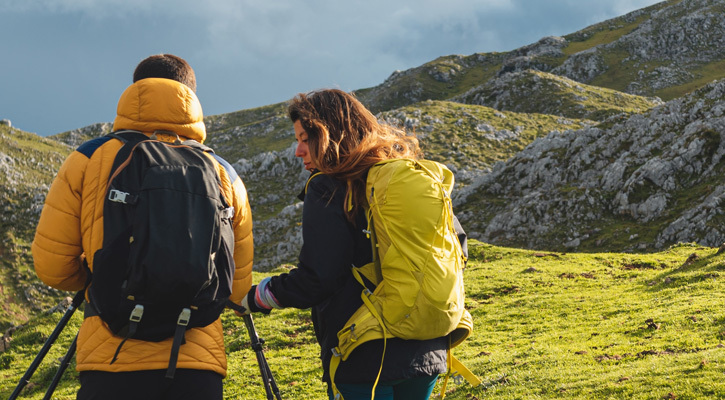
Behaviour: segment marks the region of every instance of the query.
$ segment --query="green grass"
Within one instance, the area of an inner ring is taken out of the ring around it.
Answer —
[[[683,93],[689,93],[701,88],[713,81],[725,77],[725,60],[717,60],[692,69],[689,71],[696,77],[694,80],[675,86],[668,87],[655,92],[656,95],[666,101],[682,96]]]
[[[628,23],[623,23],[619,25],[609,24],[604,23],[595,25],[585,30],[590,35],[584,40],[577,40],[577,35],[581,35],[582,32],[564,37],[570,41],[567,47],[563,50],[565,54],[569,56],[596,46],[609,44],[630,33],[638,27],[643,22],[652,17],[648,14],[644,14],[637,19]]]
[[[425,99],[434,100],[443,100],[462,94],[471,88],[484,83],[495,76],[503,64],[506,53],[469,54],[459,60],[459,56],[444,56],[418,67],[395,79],[395,85],[391,87],[381,85],[377,87],[360,89],[355,92],[359,99],[374,113],[392,110],[409,105],[419,100]],[[441,80],[435,78],[441,74],[448,74],[448,78]]]
[[[623,64],[622,61],[631,55],[627,51],[620,49],[614,49],[602,54],[605,66],[618,66],[618,68],[609,68],[603,73],[595,77],[589,84],[593,86],[608,88],[618,91],[624,92],[630,82],[636,81],[637,75],[640,69],[646,70],[650,72],[657,66],[654,62],[650,63],[647,68],[633,65],[630,63]]]
[[[489,322],[482,332],[486,337],[478,343],[486,355],[487,374],[507,377],[508,385],[500,385],[485,395],[497,398],[619,398],[633,399],[663,398],[671,392],[679,398],[712,398],[702,390],[725,390],[725,386],[716,384],[714,377],[723,372],[723,357],[718,350],[722,336],[722,315],[719,311],[723,298],[717,291],[722,256],[714,256],[714,249],[680,246],[665,252],[650,255],[537,253],[508,250],[482,245],[473,248],[489,261],[481,265],[489,281],[468,284],[470,297],[488,298],[474,309],[474,319]],[[685,262],[693,252],[701,259],[687,266]]]
[[[685,243],[655,254],[597,253],[593,254],[541,252],[498,247],[472,241],[470,245],[471,260],[466,271],[467,305],[474,318],[475,334],[453,352],[484,382],[480,387],[450,384],[447,399],[709,399],[725,397],[725,354],[722,343],[725,338],[725,312],[721,309],[725,298],[725,255],[717,254],[717,250]],[[255,318],[257,330],[266,341],[266,355],[284,399],[324,399],[324,386],[318,381],[321,373],[317,346],[307,310],[288,309]],[[263,398],[263,389],[255,356],[242,320],[227,312],[223,320],[228,349],[229,374],[225,382],[225,397],[245,399]],[[8,397],[61,315],[38,314],[14,333],[11,349],[0,355],[0,396]],[[22,398],[40,399],[81,320],[80,312],[73,319],[24,392]],[[55,394],[57,399],[72,399],[77,388],[77,375],[72,365]],[[255,281],[281,271],[255,275]]]
[[[7,185],[28,187],[50,182],[65,158],[72,151],[69,147],[50,139],[5,126],[0,126],[0,148],[2,152],[13,160],[9,170],[0,174],[0,185]]]
[[[224,114],[205,117],[205,123],[209,125],[211,129],[220,129],[246,125],[258,121],[272,118],[280,114],[286,113],[286,103],[282,102],[250,109],[246,109],[234,112]]]
[[[526,113],[535,113],[564,116],[569,118],[602,121],[614,115],[642,113],[656,106],[660,103],[649,98],[624,93],[602,87],[591,86],[552,74],[534,70],[529,70],[518,73],[515,79],[509,79],[507,88],[503,88],[497,85],[483,85],[469,92],[463,97],[455,99],[469,104],[496,105],[496,109]],[[502,91],[506,92],[504,96],[499,96]]]
[[[670,0],[641,9],[645,11],[637,18],[628,22],[624,16],[616,18],[590,26],[580,31],[564,36],[569,42],[568,46],[563,50],[566,55],[571,55],[591,48],[596,46],[609,44],[630,33],[639,27],[639,25],[649,19],[653,13],[662,8],[673,6],[681,2],[683,0]]]
[[[70,147],[47,138],[6,126],[0,124],[0,151],[9,161],[4,158],[0,164],[0,203],[2,207],[0,223],[0,332],[9,327],[26,321],[30,313],[41,309],[49,304],[41,300],[37,302],[33,299],[42,299],[44,294],[52,293],[47,287],[39,283],[32,268],[32,259],[30,255],[30,242],[34,235],[40,206],[51,182],[66,157],[71,151]]]

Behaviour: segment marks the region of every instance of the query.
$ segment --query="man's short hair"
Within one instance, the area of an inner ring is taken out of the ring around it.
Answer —
[[[196,92],[196,84],[195,73],[189,64],[183,59],[177,56],[169,54],[159,54],[150,56],[139,63],[134,72],[133,79],[133,83],[146,78],[162,78],[171,79],[184,84]]]

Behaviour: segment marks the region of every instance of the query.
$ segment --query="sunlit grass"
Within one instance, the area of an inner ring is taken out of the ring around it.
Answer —
[[[725,336],[725,313],[721,310],[725,297],[725,255],[717,254],[717,249],[685,244],[654,254],[599,253],[591,254],[542,252],[499,247],[473,241],[470,246],[471,260],[465,273],[468,307],[474,317],[475,334],[453,352],[484,382],[480,388],[449,383],[447,399],[710,399],[725,397],[725,356],[722,341]],[[257,331],[266,341],[265,355],[284,399],[319,399],[325,397],[325,386],[318,380],[321,375],[319,352],[307,310],[286,309],[267,316],[255,316]],[[225,398],[262,399],[264,391],[257,362],[243,321],[230,312],[223,315],[230,374],[225,381]],[[57,314],[39,315],[14,333],[11,349],[0,355],[0,395],[8,397],[61,315]],[[82,317],[77,314],[21,397],[40,400]],[[77,375],[71,366],[54,398],[73,399],[77,386]],[[253,275],[257,281],[277,272]]]

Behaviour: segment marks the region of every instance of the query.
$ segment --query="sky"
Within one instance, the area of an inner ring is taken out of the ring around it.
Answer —
[[[150,55],[170,52],[187,60],[196,72],[198,95],[205,115],[215,115],[287,101],[297,93],[322,88],[338,88],[348,91],[377,86],[395,71],[417,67],[441,56],[510,51],[548,36],[561,36],[659,2],[653,0],[216,0],[0,0],[0,119],[9,119],[13,127],[46,136],[102,122],[113,122],[119,95],[132,83],[132,74],[138,62]]]

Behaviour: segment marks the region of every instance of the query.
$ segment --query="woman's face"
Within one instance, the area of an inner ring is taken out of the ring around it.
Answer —
[[[295,135],[297,142],[297,147],[295,152],[295,156],[301,158],[303,161],[305,169],[309,171],[316,169],[316,167],[312,160],[309,152],[308,143],[308,137],[306,132],[302,126],[299,120],[294,123]]]

